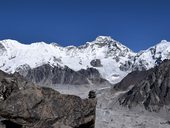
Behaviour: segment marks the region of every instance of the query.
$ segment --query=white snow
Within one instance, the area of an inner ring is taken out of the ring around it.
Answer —
[[[47,44],[44,42],[40,42],[29,44],[22,44],[17,41],[13,40],[6,40],[0,41],[1,44],[5,47],[6,51],[4,51],[3,55],[0,56],[0,69],[6,72],[10,73],[14,73],[19,66],[28,64],[31,68],[34,68],[40,66],[44,64],[47,64],[64,67],[65,65],[74,70],[77,71],[81,69],[85,69],[89,67],[92,67],[90,63],[93,59],[100,59],[103,66],[104,67],[99,67],[97,68],[102,76],[113,83],[116,78],[111,77],[114,74],[123,74],[123,76],[121,75],[117,79],[126,75],[128,73],[120,71],[119,67],[120,63],[124,63],[127,59],[128,61],[128,56],[132,56],[136,54],[123,45],[118,42],[117,42],[110,37],[102,36],[96,38],[96,40],[91,42],[87,42],[86,44],[79,47],[71,46],[66,47],[62,47],[57,44],[53,43],[51,44]],[[120,57],[120,62],[116,62],[114,58],[116,57]]]
[[[168,59],[170,59],[170,42],[166,41],[167,40],[162,40],[161,42],[154,46],[149,48],[149,49],[142,51],[137,54],[137,56],[139,56],[136,60],[136,62],[134,63],[139,64],[140,60],[141,61],[146,64],[147,69],[149,69],[155,66],[155,62],[157,58],[161,57],[161,60]],[[154,52],[156,53],[153,53]]]
[[[8,39],[9,40],[4,40],[0,41],[0,42],[5,48],[5,50],[1,49],[0,58],[0,69],[6,72],[10,73],[14,73],[18,67],[21,67],[21,65],[28,65],[33,68],[40,66],[44,64],[47,64],[64,67],[65,65],[74,70],[77,71],[81,69],[86,69],[93,66],[89,63],[95,59],[100,59],[103,66],[101,67],[92,67],[97,69],[100,73],[102,77],[108,80],[112,83],[115,83],[119,81],[131,71],[131,69],[125,71],[121,71],[119,67],[129,61],[136,65],[140,65],[141,61],[143,65],[145,65],[147,69],[154,67],[156,58],[161,56],[162,60],[170,57],[170,43],[165,40],[158,44],[146,50],[142,51],[138,53],[135,53],[128,48],[117,41],[113,40],[111,37],[105,36],[99,36],[93,42],[88,42],[84,45],[78,47],[72,46],[63,47],[55,43],[48,44],[44,42],[38,42],[30,44],[22,44],[17,41]],[[155,53],[152,52],[155,50]],[[134,62],[134,58],[136,59]]]

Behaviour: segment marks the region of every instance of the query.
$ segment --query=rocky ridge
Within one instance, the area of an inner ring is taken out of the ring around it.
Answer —
[[[160,111],[165,108],[166,112],[169,112],[170,104],[170,60],[165,60],[158,66],[157,66],[154,68],[147,71],[141,72],[139,72],[137,76],[133,75],[133,73],[130,74],[126,77],[124,79],[125,82],[122,84],[121,82],[116,85],[115,88],[119,86],[125,89],[125,85],[127,86],[126,88],[128,88],[130,86],[132,86],[132,88],[120,97],[119,100],[120,104],[124,106],[129,106],[127,107],[132,108],[138,106],[143,106],[146,110],[159,112]],[[129,77],[139,77],[136,79],[127,79],[127,78],[131,78]],[[127,82],[130,81],[132,82]]]
[[[77,85],[90,84],[109,84],[109,82],[101,77],[100,73],[94,68],[81,69],[82,70],[77,71],[77,72],[73,70],[66,66],[62,68],[63,67],[52,66],[48,64],[46,64],[39,67],[33,69],[29,68],[28,67],[25,71],[23,70],[18,69],[18,72],[28,80],[38,84],[41,85],[53,85],[55,86],[57,84]]]

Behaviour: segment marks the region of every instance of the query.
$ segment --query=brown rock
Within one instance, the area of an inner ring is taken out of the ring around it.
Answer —
[[[33,84],[22,79],[21,77],[17,78],[0,72],[0,98],[1,96],[0,105],[0,116],[4,117],[9,123],[9,120],[14,123],[18,124],[26,128],[58,128],[62,127],[69,128],[71,127],[76,128],[94,128],[95,116],[96,99],[86,99],[82,100],[80,97],[71,95],[64,95],[50,88],[40,87],[36,86]]]

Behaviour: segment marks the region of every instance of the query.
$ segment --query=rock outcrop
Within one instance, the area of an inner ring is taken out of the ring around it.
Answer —
[[[90,64],[94,67],[102,67],[102,65],[100,59],[95,59],[91,61]]]
[[[18,128],[94,128],[95,116],[95,112],[96,100],[95,98],[89,99],[82,99],[77,96],[69,95],[64,95],[50,88],[40,87],[34,85],[34,84],[23,79],[19,74],[9,75],[1,71],[0,72],[0,117],[3,117],[0,124],[0,127],[5,128],[13,127]]]

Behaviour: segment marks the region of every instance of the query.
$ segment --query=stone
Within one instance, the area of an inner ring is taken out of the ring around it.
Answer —
[[[96,98],[96,94],[95,91],[92,90],[90,91],[88,97],[89,95],[89,99],[91,99]]]

